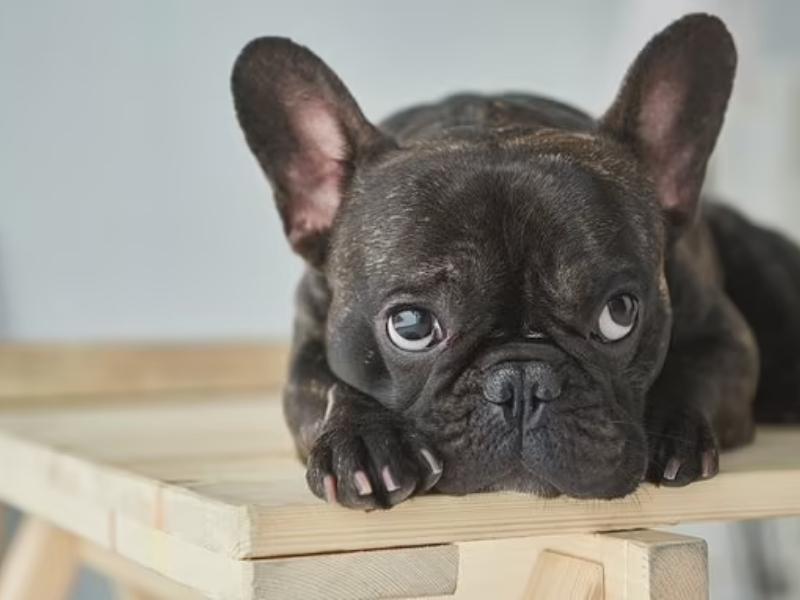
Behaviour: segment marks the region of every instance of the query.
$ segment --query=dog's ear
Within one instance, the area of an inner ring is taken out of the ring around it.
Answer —
[[[601,128],[629,146],[644,165],[653,181],[662,207],[673,224],[684,225],[694,216],[708,161],[722,124],[727,104],[732,88],[736,65],[736,50],[731,36],[719,18],[703,14],[691,14],[678,20],[654,37],[640,53],[626,75],[616,100],[601,121]]]
[[[294,250],[312,264],[320,265],[324,262],[329,230],[357,164],[392,144],[364,116],[345,86],[323,61],[306,48],[285,38],[267,38],[255,39],[243,49],[233,68],[232,88],[237,115],[249,146],[271,183],[286,234]]]

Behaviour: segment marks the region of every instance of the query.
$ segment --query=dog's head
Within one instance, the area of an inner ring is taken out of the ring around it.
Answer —
[[[516,127],[480,132],[460,129],[408,142],[397,141],[368,122],[342,83],[322,61],[306,49],[284,39],[262,38],[245,47],[233,71],[233,87],[238,115],[249,144],[270,181],[290,244],[315,268],[325,273],[332,299],[326,322],[329,366],[340,379],[411,419],[438,449],[447,467],[437,488],[456,493],[487,489],[512,489],[587,497],[615,497],[633,491],[645,473],[647,440],[642,420],[646,393],[660,369],[669,343],[671,314],[664,268],[665,248],[693,218],[708,159],[721,125],[735,70],[735,48],[723,24],[712,16],[692,15],[679,20],[650,41],[634,62],[611,109],[598,121],[572,128]]]

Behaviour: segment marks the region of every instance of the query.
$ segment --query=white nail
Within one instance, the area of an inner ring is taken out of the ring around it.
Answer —
[[[393,477],[390,468],[386,465],[382,470],[382,477],[385,487],[388,492],[393,492],[399,489],[400,487],[396,482]]]
[[[335,401],[335,397],[334,392],[335,392],[336,384],[333,384],[329,389],[326,395],[327,403],[323,418],[323,423],[327,422],[332,412]]]
[[[366,496],[372,494],[372,487],[369,480],[367,476],[364,472],[359,470],[354,473],[354,483],[358,492],[359,496]]]
[[[712,475],[713,464],[714,458],[713,451],[707,451],[703,453],[702,460],[702,478],[708,478]]]
[[[323,485],[325,498],[328,503],[336,503],[337,500],[336,495],[336,483],[335,478],[331,475],[326,475],[323,479]]]
[[[421,449],[420,452],[423,457],[428,464],[433,474],[440,474],[442,471],[442,466],[436,459],[429,450],[425,449]]]
[[[675,458],[671,458],[668,462],[666,467],[664,471],[663,478],[671,481],[675,479],[677,475],[681,465],[680,461]]]

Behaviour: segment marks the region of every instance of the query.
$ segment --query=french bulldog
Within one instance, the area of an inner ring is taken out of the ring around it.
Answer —
[[[519,93],[496,95],[463,94],[405,110],[376,125],[368,121],[345,86],[318,56],[287,39],[267,36],[248,43],[236,61],[231,78],[236,112],[248,144],[271,185],[289,244],[308,264],[297,293],[295,332],[284,410],[313,494],[356,509],[387,508],[432,489],[449,495],[494,490],[605,499],[630,495],[644,481],[679,487],[718,472],[718,450],[747,443],[754,436],[754,421],[799,420],[800,402],[800,250],[781,236],[756,226],[731,209],[699,199],[707,164],[722,124],[736,69],[736,49],[724,24],[712,15],[692,14],[678,20],[654,37],[637,56],[608,111],[599,120],[556,100]]]

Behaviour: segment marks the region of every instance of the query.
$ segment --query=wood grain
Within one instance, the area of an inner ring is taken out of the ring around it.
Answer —
[[[286,363],[286,349],[262,344],[215,344],[206,346],[163,345],[143,346],[0,346],[0,499],[54,523],[57,529],[36,518],[19,539],[0,586],[46,599],[68,585],[77,555],[121,582],[121,587],[143,596],[251,600],[269,597],[302,598],[388,598],[420,596],[471,600],[493,597],[597,597],[601,588],[607,598],[681,598],[701,600],[707,597],[706,548],[701,540],[652,531],[598,532],[649,527],[698,520],[738,519],[800,514],[800,429],[763,428],[755,445],[722,457],[722,472],[717,478],[681,489],[642,487],[634,496],[611,502],[537,498],[516,494],[479,494],[463,497],[432,496],[416,498],[389,512],[359,513],[324,504],[309,494],[277,401]],[[60,552],[50,583],[36,580],[34,565],[50,546]]]
[[[248,560],[238,560],[213,552],[126,518],[118,517],[114,547],[106,550],[213,598],[225,600],[257,600],[271,598],[310,600],[325,600],[341,598],[395,598],[407,595],[426,597],[451,594],[456,586],[458,570],[458,548],[451,545],[376,550],[364,552]],[[164,596],[170,600],[184,595]]]
[[[679,489],[644,486],[634,495],[617,501],[581,501],[565,498],[543,499],[517,494],[476,494],[463,497],[431,496],[417,498],[388,512],[361,513],[323,504],[306,490],[303,468],[295,458],[275,395],[226,393],[191,404],[162,398],[160,402],[118,406],[0,412],[0,498],[38,513],[107,546],[115,541],[109,513],[162,531],[173,537],[234,558],[256,558],[509,537],[656,527],[680,522],[739,519],[800,514],[800,429],[761,429],[755,445],[723,456],[720,476]]]
[[[666,600],[677,598],[684,600],[707,600],[709,592],[708,573],[708,549],[704,540],[656,531],[642,530],[644,531],[621,532],[608,534],[608,538],[620,540],[626,543],[627,575],[625,579],[626,598],[635,599]]]
[[[368,600],[376,598],[396,598],[404,596],[427,597],[434,595],[452,595],[456,589],[459,567],[458,547],[452,545],[378,551],[345,553],[298,558],[255,561],[253,574],[255,587],[254,596],[258,598],[281,598],[303,600]]]
[[[0,407],[27,404],[33,399],[52,403],[97,400],[99,395],[105,403],[120,394],[177,391],[199,391],[261,389],[277,389],[285,379],[288,352],[285,345],[250,342],[232,343],[184,344],[101,344],[89,345],[67,344],[0,344]]]
[[[451,596],[438,596],[436,600],[483,600],[489,598],[568,598],[572,594],[596,595],[598,588],[596,574],[600,568],[603,597],[607,600],[704,600],[708,594],[706,546],[702,539],[648,529],[602,534],[576,534],[502,539],[456,543],[460,553],[459,578],[455,594]],[[662,587],[660,582],[670,577],[676,582],[672,588]],[[554,570],[556,578],[548,578],[547,573]],[[574,561],[589,562],[582,565]],[[669,560],[661,559],[668,554]]]
[[[604,600],[603,575],[603,565],[596,562],[559,553],[549,550],[541,552],[535,564],[533,572],[523,595],[524,600]]]
[[[80,540],[78,554],[83,564],[106,576],[114,584],[117,600],[203,600],[206,596],[174,581],[162,575],[151,569],[145,568],[130,560],[124,558],[117,553],[98,546],[85,540]]]

